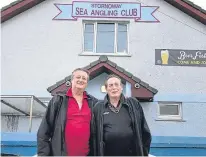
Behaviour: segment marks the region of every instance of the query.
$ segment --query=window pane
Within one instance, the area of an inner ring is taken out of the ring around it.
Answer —
[[[117,40],[117,51],[120,52],[128,52],[127,49],[127,25],[125,24],[118,24]]]
[[[94,37],[94,24],[85,24],[84,37],[84,51],[93,51],[93,47]]]
[[[93,33],[94,31],[94,24],[85,24],[85,32],[89,33]]]
[[[127,32],[127,24],[118,24],[118,31],[121,32]]]
[[[115,25],[113,24],[97,24],[97,39],[96,43],[97,43],[96,47],[97,49],[97,53],[113,53],[114,51],[114,43],[115,29]]]
[[[179,115],[179,112],[178,105],[160,105],[160,115]]]

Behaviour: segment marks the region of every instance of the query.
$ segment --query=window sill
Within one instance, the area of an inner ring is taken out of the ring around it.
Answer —
[[[126,53],[98,53],[86,52],[82,52],[84,53],[80,53],[79,56],[99,56],[104,55],[108,56],[121,57],[130,57],[133,55]]]
[[[158,118],[154,120],[157,121],[168,121],[181,122],[186,122],[186,120],[180,119],[171,119],[167,118],[169,119],[165,118]]]

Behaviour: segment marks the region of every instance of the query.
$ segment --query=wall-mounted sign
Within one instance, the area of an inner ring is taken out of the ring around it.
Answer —
[[[143,6],[142,7],[140,3],[132,3],[126,2],[122,3],[118,2],[101,2],[95,1],[97,2],[79,1],[73,1],[72,4],[55,4],[55,6],[59,9],[60,13],[54,17],[54,20],[76,20],[79,18],[131,18],[135,20],[137,22],[159,22],[159,20],[154,17],[153,14],[158,8],[157,6]]]
[[[155,52],[155,63],[156,65],[173,66],[199,66],[206,67],[206,50],[188,50],[170,49],[156,49]]]

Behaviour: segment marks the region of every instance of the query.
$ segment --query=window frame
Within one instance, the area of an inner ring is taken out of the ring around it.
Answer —
[[[129,21],[89,21],[85,20],[81,23],[83,23],[82,38],[83,40],[82,49],[82,53],[80,54],[85,55],[98,55],[96,56],[103,55],[120,56],[131,56],[129,52],[130,52],[129,49]],[[114,50],[113,52],[105,53],[98,53],[96,52],[97,44],[96,46],[97,42],[97,24],[102,24],[100,23],[104,24],[108,23],[112,23],[115,24],[115,28],[114,45]],[[117,37],[119,36],[117,36],[118,30],[118,24],[125,24],[127,27],[127,52],[119,52],[117,51],[118,49]],[[85,30],[85,25],[87,24],[94,24],[94,36],[93,47],[93,51],[85,51],[85,43],[84,45],[85,38],[84,34]]]
[[[180,102],[158,102],[157,107],[158,105],[157,110],[157,116],[158,120],[182,120],[182,103]],[[161,105],[168,106],[166,105],[171,105],[178,106],[178,115],[161,115],[160,113],[160,109]]]

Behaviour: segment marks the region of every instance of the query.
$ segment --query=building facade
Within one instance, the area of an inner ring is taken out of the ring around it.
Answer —
[[[29,132],[36,133],[47,104],[53,94],[69,89],[71,72],[76,68],[83,67],[91,72],[91,77],[87,90],[91,94],[101,100],[105,96],[104,81],[109,74],[115,74],[121,77],[124,85],[124,95],[136,97],[140,101],[153,137],[153,141],[151,153],[155,155],[192,155],[206,155],[206,127],[205,123],[206,119],[206,29],[206,12],[188,1],[146,0],[139,1],[135,0],[125,1],[121,0],[109,1],[68,1],[64,0],[36,1],[22,0],[10,5],[2,9],[2,27],[1,76],[1,105],[8,105],[7,101],[11,101],[10,106],[15,106],[14,96],[30,95],[35,96],[37,103],[33,107],[34,116],[28,113],[32,110],[20,108],[25,111],[23,115],[7,113],[9,110],[2,111],[2,132]],[[20,124],[13,127],[12,122]],[[164,148],[166,154],[158,148]],[[9,136],[5,134],[5,142]],[[22,105],[28,104],[21,100]],[[193,147],[197,149],[188,149],[184,149]],[[6,96],[12,98],[6,100]],[[40,111],[40,107],[45,106]]]

